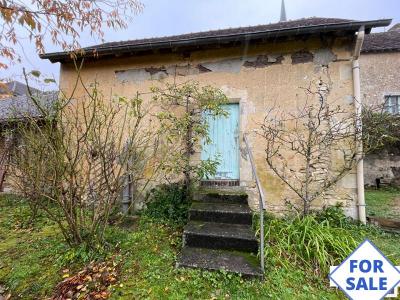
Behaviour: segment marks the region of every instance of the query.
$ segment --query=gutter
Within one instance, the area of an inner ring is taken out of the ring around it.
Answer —
[[[215,36],[210,35],[201,37],[183,38],[175,37],[175,39],[159,41],[144,41],[140,43],[128,42],[122,45],[107,45],[82,48],[86,52],[82,55],[76,54],[80,57],[90,57],[111,56],[117,54],[151,50],[166,49],[193,46],[211,45],[213,44],[218,45],[231,42],[241,42],[261,38],[274,38],[306,34],[312,34],[336,31],[356,31],[363,25],[366,29],[367,33],[374,27],[378,27],[387,26],[391,23],[391,19],[382,19],[384,20],[362,21],[356,21],[341,23],[324,24],[282,29],[275,29],[239,34],[227,34]],[[57,52],[51,53],[40,54],[40,58],[48,59],[52,62],[60,62],[72,60],[70,54],[74,52]]]
[[[362,46],[365,36],[365,27],[361,26],[358,31],[356,41],[355,48],[353,54],[352,66],[353,74],[353,82],[354,104],[355,111],[356,117],[356,153],[357,165],[356,169],[357,173],[356,177],[357,179],[357,199],[358,215],[358,219],[362,224],[366,224],[366,209],[364,189],[364,178],[363,155],[362,132],[362,101],[361,97],[360,76],[360,72],[359,59]]]

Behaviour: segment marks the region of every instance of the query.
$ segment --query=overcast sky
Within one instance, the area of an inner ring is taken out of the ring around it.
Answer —
[[[105,36],[105,41],[114,41],[134,39],[138,38],[162,36],[224,28],[273,23],[279,21],[281,0],[142,0],[145,6],[143,11],[131,22],[126,30],[116,32],[106,29]],[[333,17],[360,20],[368,20],[384,18],[393,18],[392,25],[400,21],[400,0],[285,0],[287,19],[295,19],[315,16],[322,17]],[[24,49],[19,51],[23,59],[22,64],[12,65],[8,71],[2,71],[1,78],[7,77],[21,80],[22,66],[30,70],[39,70],[48,76],[58,79],[59,73],[59,64],[53,64],[46,60],[40,60],[34,48],[28,41],[24,41]],[[81,46],[88,46],[102,42],[87,36],[82,36]],[[46,50],[50,52],[60,50],[49,44]]]

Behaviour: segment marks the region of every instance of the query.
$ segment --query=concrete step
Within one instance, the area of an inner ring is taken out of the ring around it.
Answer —
[[[230,272],[239,273],[246,277],[255,277],[262,278],[263,274],[259,266],[258,260],[255,254],[258,252],[258,242],[252,229],[252,224],[253,214],[248,205],[248,196],[241,190],[242,186],[235,189],[201,189],[194,194],[194,198],[189,213],[189,223],[185,226],[183,234],[183,248],[177,262],[178,267],[200,268],[210,270],[225,270]]]
[[[189,211],[189,219],[193,220],[211,222],[225,223],[236,224],[243,224],[252,225],[252,213],[250,209],[247,204],[233,204],[209,202],[193,202],[193,203]]]
[[[233,250],[257,253],[258,249],[258,242],[250,225],[219,223],[196,221],[191,221],[185,226],[183,234],[184,246],[214,249]]]
[[[219,189],[201,189],[203,190],[196,191],[193,196],[193,201],[214,202],[218,203],[237,204],[248,204],[248,195],[241,191],[235,191]]]
[[[228,251],[207,249],[201,248],[184,247],[177,261],[177,267],[199,268],[209,270],[223,270],[239,274],[245,277],[257,278],[261,279],[263,278],[263,274],[261,270],[256,256],[246,253]]]

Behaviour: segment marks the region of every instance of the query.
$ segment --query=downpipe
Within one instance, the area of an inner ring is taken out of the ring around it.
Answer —
[[[364,189],[364,176],[363,155],[362,132],[362,102],[361,95],[360,76],[360,72],[359,59],[362,46],[364,40],[365,34],[364,26],[361,26],[357,34],[355,49],[354,49],[352,62],[353,82],[354,104],[355,111],[356,115],[356,129],[357,133],[356,140],[356,154],[357,164],[356,168],[357,190],[357,199],[358,215],[358,219],[362,224],[366,224],[366,209]]]

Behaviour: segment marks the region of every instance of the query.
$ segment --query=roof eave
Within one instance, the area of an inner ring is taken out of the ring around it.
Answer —
[[[96,48],[90,47],[84,48],[85,54],[81,55],[78,54],[79,57],[94,57],[93,52],[96,51],[96,57],[106,56],[112,54],[121,54],[138,51],[152,50],[170,48],[176,48],[196,45],[196,46],[226,43],[229,42],[248,41],[252,39],[263,38],[273,38],[306,34],[324,33],[338,31],[356,31],[363,25],[368,34],[373,27],[382,27],[390,25],[392,19],[381,19],[383,20],[362,21],[350,22],[335,24],[327,24],[293,28],[287,29],[280,29],[240,34],[232,34],[228,35],[203,37],[175,40],[156,42],[149,42],[133,45],[127,45],[100,47]],[[52,62],[62,62],[71,60],[70,52],[56,52],[54,53],[47,53],[39,55],[43,59],[48,59]]]

